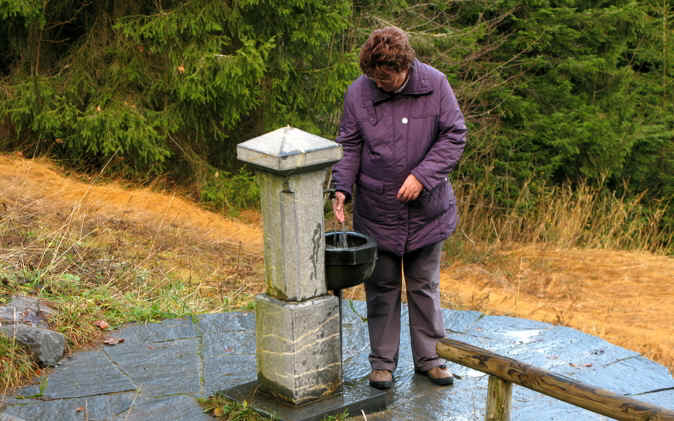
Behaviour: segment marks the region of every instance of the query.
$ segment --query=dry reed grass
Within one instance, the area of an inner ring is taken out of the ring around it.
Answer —
[[[671,252],[674,245],[674,230],[663,227],[662,220],[666,211],[666,205],[659,206],[650,214],[645,211],[642,194],[632,198],[623,197],[603,191],[602,184],[596,185],[581,183],[575,186],[567,185],[556,187],[534,194],[527,184],[521,189],[512,209],[507,212],[497,206],[486,182],[476,185],[459,181],[454,183],[461,220],[458,234],[468,240],[471,245],[488,242],[498,245],[512,243],[544,243],[564,247],[578,247],[614,249],[645,250],[661,254]]]

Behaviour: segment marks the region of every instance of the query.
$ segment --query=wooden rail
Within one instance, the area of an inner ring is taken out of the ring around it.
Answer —
[[[582,383],[568,377],[552,373],[462,342],[446,338],[437,343],[437,352],[443,358],[490,375],[489,379],[486,418],[487,421],[508,421],[510,417],[510,406],[512,382],[541,393],[614,419],[628,421],[674,421],[674,411],[612,393],[608,391]]]

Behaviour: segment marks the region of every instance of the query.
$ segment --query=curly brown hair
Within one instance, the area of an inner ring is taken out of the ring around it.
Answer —
[[[414,51],[409,42],[407,34],[399,28],[392,26],[374,30],[361,48],[360,55],[360,67],[364,74],[372,78],[381,79],[385,79],[392,73],[397,73],[407,69],[411,66],[416,56]]]

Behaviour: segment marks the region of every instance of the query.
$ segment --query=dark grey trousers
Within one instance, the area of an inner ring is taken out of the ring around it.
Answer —
[[[436,352],[436,342],[444,336],[444,328],[440,303],[439,285],[440,273],[440,261],[443,241],[408,253],[401,257],[379,249],[377,263],[372,277],[365,282],[368,317],[368,322],[371,350],[369,360],[373,369],[385,369],[393,372],[397,366],[400,342],[400,326],[402,273],[404,272],[406,284],[409,314],[409,322],[412,350],[415,368],[424,371],[442,364]]]

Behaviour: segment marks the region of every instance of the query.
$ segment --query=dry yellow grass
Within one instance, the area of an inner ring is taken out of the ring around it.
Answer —
[[[131,292],[140,297],[166,287],[176,280],[183,282],[193,293],[189,299],[190,307],[196,311],[211,311],[245,305],[248,299],[263,290],[262,231],[258,226],[242,223],[203,209],[176,193],[159,193],[146,188],[127,188],[118,183],[99,183],[92,176],[89,180],[63,176],[61,170],[45,159],[28,160],[16,155],[0,155],[0,211],[5,210],[2,219],[4,236],[0,236],[0,259],[29,270],[38,269],[44,273],[66,272],[88,278],[101,276],[107,281],[113,276],[117,294]],[[137,282],[138,273],[154,278],[151,286]],[[35,238],[22,238],[35,225]],[[74,262],[67,255],[74,251],[78,257]]]
[[[442,270],[441,286],[444,306],[464,309],[473,309],[492,314],[505,314],[570,326],[639,352],[674,370],[674,359],[674,258],[643,252],[631,252],[602,249],[559,248],[539,243],[522,245],[504,242],[497,246],[475,245],[484,248],[490,247],[490,257],[475,263],[457,261]],[[174,264],[178,269],[202,267],[216,274],[211,278],[235,277],[217,285],[207,283],[196,286],[197,294],[216,294],[219,287],[234,290],[244,285],[250,295],[263,290],[263,269],[257,266],[244,280],[236,278],[241,272],[223,270],[223,255],[231,257],[241,253],[253,257],[254,265],[262,266],[262,231],[259,216],[249,212],[244,215],[247,223],[227,218],[200,208],[195,204],[175,194],[154,192],[148,189],[131,189],[115,183],[97,184],[63,176],[57,168],[45,160],[27,160],[17,156],[0,156],[0,211],[4,200],[19,201],[39,218],[66,218],[76,211],[90,220],[105,221],[110,235],[129,226],[156,237],[156,242],[179,241],[180,245],[172,244],[162,248],[170,260],[172,247],[195,250],[194,254],[179,254],[185,262]],[[346,291],[346,298],[363,298],[362,286]],[[218,248],[218,253],[203,252],[203,244]],[[335,228],[334,220],[326,224]]]
[[[128,189],[117,183],[109,183],[97,185],[62,176],[59,170],[47,160],[31,160],[6,155],[0,157],[0,179],[3,195],[20,198],[32,207],[43,206],[47,209],[63,209],[77,212],[94,217],[113,218],[128,222],[142,224],[158,232],[175,226],[190,230],[205,240],[238,248],[240,244],[245,253],[260,254],[263,250],[261,228],[234,221],[200,208],[187,200],[175,194],[154,192],[149,189]]]

